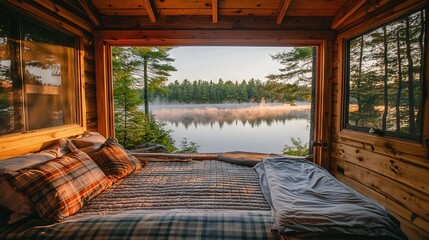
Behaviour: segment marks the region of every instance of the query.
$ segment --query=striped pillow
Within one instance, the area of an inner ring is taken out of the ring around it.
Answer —
[[[92,159],[98,165],[108,178],[114,182],[120,179],[125,177],[134,171],[142,168],[140,161],[130,154],[119,145],[113,138],[109,138],[96,152],[90,155]]]
[[[40,217],[45,220],[58,222],[63,220],[66,217],[75,213],[88,201],[110,186],[112,183],[103,173],[97,165],[84,153],[80,151],[74,151],[74,152],[29,168],[22,169],[17,171],[5,173],[4,176],[14,189],[26,196],[35,206]]]

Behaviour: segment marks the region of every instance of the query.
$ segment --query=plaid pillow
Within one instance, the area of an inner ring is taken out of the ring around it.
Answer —
[[[85,203],[100,193],[111,185],[111,181],[107,178],[95,163],[84,153],[80,151],[74,151],[74,152],[29,168],[22,169],[17,171],[5,173],[4,175],[6,179],[15,189],[23,194],[30,199],[35,206],[37,211],[42,219],[60,222],[66,217],[77,212]]]
[[[114,138],[109,138],[96,152],[90,155],[92,159],[101,169],[110,180],[116,181],[126,176],[134,171],[142,168],[140,161],[123,149],[122,146],[115,142]]]
[[[118,142],[116,138],[109,137],[106,141],[107,142],[109,142],[117,146],[122,148],[127,154],[128,158],[133,162],[135,166],[135,170],[137,171],[141,169],[146,166],[147,162],[145,161],[141,161],[135,157],[121,145]]]

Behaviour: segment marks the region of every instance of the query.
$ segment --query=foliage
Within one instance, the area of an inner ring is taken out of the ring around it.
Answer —
[[[145,117],[146,122],[145,127],[145,134],[141,136],[141,142],[146,143],[157,143],[162,145],[166,147],[169,152],[173,152],[177,150],[177,149],[174,144],[174,141],[171,136],[171,130],[168,130],[163,127],[165,127],[165,123],[161,123],[157,121],[156,120],[153,114],[149,114],[149,115],[146,119]]]
[[[150,142],[162,144],[170,151],[176,150],[173,140],[170,135],[170,131],[164,129],[164,125],[157,122],[151,114],[145,115],[139,108],[143,102],[141,99],[140,93],[136,88],[138,81],[133,74],[134,69],[140,64],[132,59],[132,48],[118,48],[116,47],[112,49],[113,75],[113,82],[115,121],[115,134],[118,140],[124,147],[129,148],[144,143]]]
[[[143,98],[145,106],[145,114],[148,115],[149,113],[149,92],[156,90],[163,92],[161,87],[163,83],[167,81],[167,77],[170,76],[170,71],[176,71],[175,67],[170,64],[175,60],[169,57],[169,51],[173,48],[167,47],[134,47],[130,49],[134,59],[134,61],[139,65],[134,69],[133,74],[143,79],[143,86],[141,86],[141,81],[138,82],[138,87],[143,87]]]
[[[421,10],[368,32],[349,41],[349,64],[348,115],[348,124],[355,126],[367,128],[376,128],[386,131],[395,132],[401,134],[405,133],[416,136],[420,134],[422,118],[422,96],[424,76],[423,72],[424,34],[424,11]]]
[[[283,150],[282,149],[283,154],[286,154],[294,156],[304,156],[309,154],[309,148],[308,143],[303,144],[300,138],[296,138],[292,137],[289,139],[291,139],[292,145],[289,145],[285,144]]]
[[[217,82],[200,80],[192,82],[186,79],[183,82],[175,81],[163,87],[168,91],[162,93],[156,90],[150,97],[150,101],[159,101],[163,103],[194,103],[198,104],[211,103],[216,103],[235,102],[239,103],[244,102],[258,102],[262,99],[273,102],[287,102],[291,99],[299,101],[304,101],[308,100],[304,96],[300,94],[298,90],[302,92],[311,91],[310,89],[305,89],[307,86],[299,86],[292,84],[279,83],[276,85],[264,83],[259,80],[251,79],[247,81],[243,79],[241,82],[225,81],[221,79]],[[292,90],[280,95],[272,94],[270,87],[283,88],[289,88]]]
[[[198,145],[194,142],[189,142],[188,143],[187,138],[183,138],[181,141],[180,145],[180,149],[175,152],[178,153],[198,153],[198,150],[200,146]]]
[[[271,74],[266,77],[268,79],[266,88],[267,92],[280,98],[284,98],[285,101],[289,103],[294,103],[299,95],[307,101],[310,101],[311,95],[311,88],[313,64],[313,47],[298,47],[293,49],[290,51],[283,51],[271,56],[273,60],[277,61],[285,67],[279,69],[281,73],[279,74]]]

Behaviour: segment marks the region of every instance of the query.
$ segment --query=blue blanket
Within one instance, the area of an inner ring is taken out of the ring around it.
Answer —
[[[384,208],[336,179],[323,168],[306,160],[293,158],[269,158],[254,166],[260,177],[263,193],[275,213],[275,220],[274,227],[278,229],[279,233],[288,236],[355,236],[394,239],[406,239],[405,235],[401,232],[398,221],[391,216]]]

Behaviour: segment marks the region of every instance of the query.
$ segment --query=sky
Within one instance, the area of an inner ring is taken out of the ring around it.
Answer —
[[[187,78],[189,81],[200,80],[210,80],[217,81],[220,77],[225,81],[229,80],[236,81],[247,80],[253,78],[265,81],[267,75],[272,74],[279,73],[279,68],[283,67],[269,56],[292,48],[284,47],[176,47],[170,51],[170,56],[176,60],[173,64],[177,70],[176,72],[171,72],[171,76],[168,78],[170,83],[176,80],[182,81]]]

